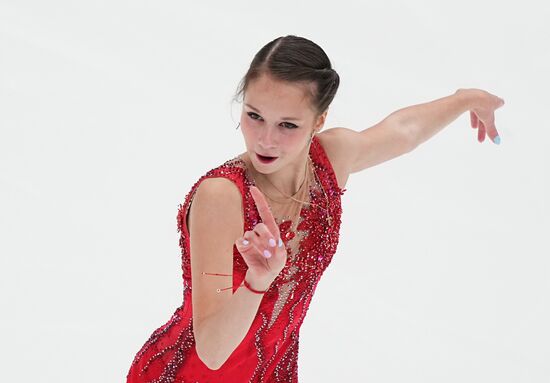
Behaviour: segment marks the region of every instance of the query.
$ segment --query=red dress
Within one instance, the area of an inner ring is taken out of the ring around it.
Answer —
[[[298,367],[299,331],[319,280],[330,263],[338,245],[341,211],[341,197],[345,190],[338,187],[334,171],[318,138],[314,136],[309,152],[316,174],[316,179],[309,191],[311,205],[303,204],[296,232],[291,231],[291,221],[282,219],[278,224],[288,253],[287,263],[264,295],[250,329],[243,340],[226,361],[218,370],[211,370],[200,360],[196,352],[192,325],[192,309],[190,248],[186,220],[189,203],[199,183],[207,177],[226,177],[237,185],[242,194],[244,210],[244,231],[252,229],[261,219],[248,188],[255,183],[246,170],[246,165],[240,157],[236,157],[209,171],[195,183],[178,210],[177,221],[182,257],[183,283],[183,303],[173,314],[169,321],[154,331],[135,356],[127,375],[127,383],[148,382],[182,382],[191,383],[232,382],[244,383],[271,382],[298,382]],[[233,263],[232,292],[239,288],[248,267],[234,245],[233,247]]]

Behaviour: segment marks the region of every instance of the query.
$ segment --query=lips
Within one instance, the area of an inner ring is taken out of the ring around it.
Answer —
[[[260,162],[265,163],[270,163],[276,160],[279,157],[270,156],[266,156],[256,153],[257,157],[260,161]]]

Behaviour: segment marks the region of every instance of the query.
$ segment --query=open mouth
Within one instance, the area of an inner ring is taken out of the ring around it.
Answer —
[[[270,163],[276,160],[279,157],[275,157],[263,156],[257,153],[256,152],[257,158],[261,161],[259,162],[266,163]]]

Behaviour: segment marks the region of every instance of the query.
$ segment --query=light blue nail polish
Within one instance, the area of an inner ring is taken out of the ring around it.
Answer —
[[[500,143],[500,136],[498,135],[493,139],[495,140],[493,140],[495,144],[499,145]]]
[[[283,246],[283,242],[281,238],[279,238],[278,242],[278,246],[279,248]]]
[[[249,243],[249,241],[245,239],[245,240],[242,241],[243,245],[248,245]]]
[[[276,243],[274,239],[272,238],[269,239],[269,244],[271,247],[275,247],[276,245]]]
[[[263,253],[266,258],[267,258],[271,257],[271,253],[267,250],[264,250],[264,253]]]

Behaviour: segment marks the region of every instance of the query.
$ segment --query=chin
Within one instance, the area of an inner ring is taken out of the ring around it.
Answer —
[[[253,152],[249,153],[249,158],[253,164],[255,168],[259,171],[261,168],[261,173],[266,174],[272,173],[277,170],[280,169],[282,157],[277,157],[270,162],[263,162],[258,158],[257,153],[253,151]]]

